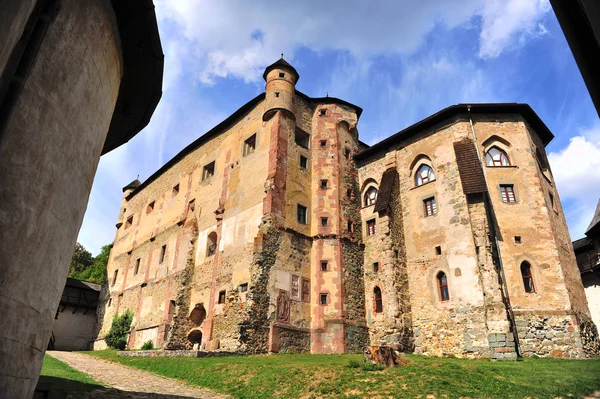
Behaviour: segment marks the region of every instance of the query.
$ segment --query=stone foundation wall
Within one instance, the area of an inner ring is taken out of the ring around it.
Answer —
[[[283,326],[273,325],[273,340],[279,353],[310,353],[310,341],[311,337],[310,330],[306,329],[300,329],[290,328]]]
[[[571,358],[585,358],[585,353],[580,328],[574,315],[554,315],[519,314],[515,315],[520,346],[523,357],[538,356],[562,357]],[[586,337],[593,334],[589,334],[587,328],[584,328]]]
[[[369,345],[370,338],[369,337],[369,328],[365,325],[346,324],[346,352],[350,353],[361,352],[362,354],[364,347]]]

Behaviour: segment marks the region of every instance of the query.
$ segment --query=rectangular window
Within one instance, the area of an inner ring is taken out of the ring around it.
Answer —
[[[514,203],[516,202],[514,192],[513,185],[500,185],[500,190],[501,194],[502,202],[509,203]]]
[[[436,245],[435,250],[436,255],[441,255],[442,253],[442,251],[441,246],[437,246]]]
[[[326,109],[320,109],[319,114],[321,116],[326,116]]]
[[[320,140],[320,147],[324,148],[324,146],[325,148],[327,144],[327,140]]]
[[[125,224],[125,229],[130,228],[128,227],[132,226],[133,220],[133,215],[132,215],[128,217]]]
[[[367,235],[370,236],[375,235],[376,233],[376,220],[374,219],[372,219],[366,222],[367,226]]]
[[[327,271],[328,269],[328,261],[321,261],[321,271]]]
[[[425,199],[424,202],[424,206],[425,216],[432,216],[436,214],[437,214],[437,208],[436,201],[434,197],[430,197],[432,198]]]
[[[202,179],[204,181],[209,179],[213,177],[215,172],[215,163],[214,161],[204,166],[203,170]]]
[[[521,236],[514,236],[514,242],[517,244],[521,244]]]
[[[177,195],[179,192],[179,184],[177,184],[173,187],[172,192],[172,197],[178,196]]]
[[[303,148],[308,149],[309,147],[309,141],[310,135],[302,130],[298,128],[296,128],[295,133],[295,143],[299,146]]]
[[[328,180],[324,179],[320,180],[320,188],[323,189],[327,189],[328,185]]]
[[[155,205],[155,201],[152,201],[148,204],[147,209],[147,214],[150,213],[154,210]]]
[[[136,263],[134,271],[134,275],[137,275],[138,274],[141,260],[139,257],[136,261]]]
[[[321,223],[322,227],[324,227],[328,226],[328,218],[326,217],[322,217],[321,219]]]
[[[344,154],[346,159],[349,159],[350,157],[351,150],[349,148],[345,148],[345,152]]]
[[[279,92],[275,92],[275,97],[279,97],[280,93]]]
[[[554,211],[557,211],[556,205],[555,204],[554,197],[552,193],[549,193],[550,202],[551,206]]]
[[[113,286],[117,283],[116,282],[118,275],[118,270],[117,268],[114,272],[112,281],[111,285]]]
[[[218,300],[218,304],[224,304],[225,302],[226,295],[226,291],[224,290],[219,292]]]
[[[300,167],[303,169],[307,169],[307,161],[308,163],[307,157],[300,155]]]
[[[352,232],[354,231],[354,224],[352,220],[348,220],[347,225],[347,231],[351,233]]]
[[[302,224],[307,224],[307,207],[299,204],[297,206],[297,221]]]
[[[243,157],[244,156],[246,156],[252,153],[254,153],[256,146],[256,134],[253,134],[253,135],[244,141]]]
[[[242,283],[244,284],[240,284],[239,288],[240,292],[247,292],[248,290],[248,283]]]
[[[375,262],[372,264],[372,268],[373,272],[378,272],[379,270],[379,262]]]
[[[161,249],[159,260],[159,264],[162,264],[164,261],[165,256],[166,252],[166,245],[163,245]]]
[[[324,293],[320,294],[320,304],[323,305],[327,305],[327,300],[328,294]]]
[[[279,78],[284,78],[285,77],[285,73],[281,72],[279,74]]]

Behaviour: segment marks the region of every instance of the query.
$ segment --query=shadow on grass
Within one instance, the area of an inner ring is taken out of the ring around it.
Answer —
[[[38,383],[34,394],[33,399],[65,399],[69,398],[114,399],[126,398],[131,399],[184,399],[193,398],[188,396],[168,395],[153,393],[125,391],[112,388],[107,388],[101,385],[80,382],[63,378],[45,376],[41,376]]]

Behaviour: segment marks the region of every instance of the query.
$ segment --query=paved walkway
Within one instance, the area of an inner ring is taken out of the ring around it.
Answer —
[[[222,399],[228,397],[214,393],[206,389],[195,388],[178,381],[147,372],[79,353],[55,351],[47,351],[46,354],[66,363],[73,368],[89,375],[96,381],[113,389],[101,389],[89,392],[82,396],[80,392],[77,397],[94,398],[104,398],[117,399],[123,398],[174,399],[192,398],[211,399]]]

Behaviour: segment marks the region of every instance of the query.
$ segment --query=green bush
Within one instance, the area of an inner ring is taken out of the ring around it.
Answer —
[[[385,366],[379,364],[375,364],[368,362],[364,362],[361,366],[362,370],[365,371],[380,371],[386,368],[385,367]]]
[[[152,340],[148,340],[142,345],[141,350],[153,350],[154,348],[153,342]]]
[[[127,336],[130,330],[133,317],[131,311],[127,310],[122,316],[116,315],[113,319],[110,331],[105,338],[105,341],[111,349],[125,350],[127,343]]]
[[[350,360],[347,365],[348,368],[360,368],[362,364],[360,361],[356,360]]]

